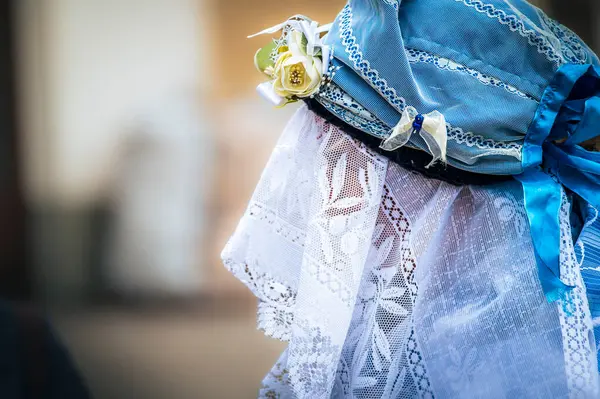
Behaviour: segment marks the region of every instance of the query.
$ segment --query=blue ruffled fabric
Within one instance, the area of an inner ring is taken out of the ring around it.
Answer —
[[[560,280],[559,253],[560,244],[559,212],[565,188],[582,198],[590,206],[600,210],[600,155],[584,150],[579,144],[598,135],[596,128],[600,121],[600,64],[596,55],[570,30],[549,18],[539,9],[522,0],[350,0],[338,16],[326,40],[333,49],[333,64],[337,68],[332,84],[337,91],[335,97],[325,89],[316,100],[341,120],[375,137],[384,138],[399,120],[403,109],[410,105],[423,114],[436,110],[443,113],[448,123],[448,164],[454,168],[480,174],[513,176],[522,183],[526,208],[537,258],[541,283],[549,301],[558,300],[570,288]],[[417,135],[413,135],[407,146],[427,152],[427,144]]]
[[[597,117],[600,110],[600,71],[596,66],[566,64],[561,66],[547,87],[525,139],[523,151],[523,163],[524,173],[515,177],[523,184],[525,200],[533,240],[540,271],[540,280],[549,300],[558,300],[568,288],[559,279],[560,236],[559,215],[561,204],[563,186],[575,193],[593,207],[600,208],[600,154],[584,150],[579,144],[597,135],[595,123],[600,122]]]
[[[424,114],[437,110],[444,115],[449,124],[448,163],[452,166],[477,173],[513,175],[523,172],[521,157],[525,137],[547,86],[561,66],[568,63],[598,65],[598,59],[576,35],[524,1],[426,0],[412,1],[350,0],[338,16],[326,40],[333,47],[334,63],[339,68],[332,81],[375,118],[390,129],[398,122],[405,106],[412,106]],[[345,108],[332,110],[342,121],[352,118],[347,114],[357,110]],[[427,146],[416,134],[410,141],[411,146],[427,152]],[[366,125],[365,132],[380,136]],[[328,107],[329,98],[320,101]]]

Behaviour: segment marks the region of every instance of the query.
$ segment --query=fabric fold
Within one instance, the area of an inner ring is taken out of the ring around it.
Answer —
[[[576,144],[598,134],[591,120],[600,114],[600,75],[596,66],[567,64],[560,68],[545,92],[525,140],[523,156],[524,173],[515,177],[523,184],[526,207],[539,268],[540,279],[548,300],[553,301],[563,298],[569,287],[561,279],[559,268],[560,246],[560,216],[562,185],[581,197],[594,207],[600,206],[600,155],[585,150]]]

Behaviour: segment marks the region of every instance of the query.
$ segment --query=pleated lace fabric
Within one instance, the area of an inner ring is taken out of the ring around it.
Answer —
[[[245,213],[222,254],[226,267],[252,290],[259,300],[258,325],[267,335],[290,343],[263,382],[259,398],[501,398],[596,397],[600,394],[592,322],[569,224],[570,203],[565,195],[561,219],[562,243],[561,274],[574,288],[567,300],[549,305],[541,290],[519,183],[509,182],[489,187],[458,187],[416,174],[391,163],[302,107],[289,123],[277,145]]]

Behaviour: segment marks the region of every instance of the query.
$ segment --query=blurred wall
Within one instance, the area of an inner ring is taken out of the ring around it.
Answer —
[[[123,144],[132,133],[140,128],[140,120],[148,120],[148,114],[160,112],[162,104],[186,102],[199,110],[198,99],[207,88],[209,80],[203,78],[214,66],[206,60],[210,46],[202,1],[195,0],[102,0],[18,0],[17,5],[23,132],[23,165],[26,195],[33,215],[32,249],[35,255],[38,287],[46,296],[79,297],[97,277],[91,269],[102,255],[98,234],[99,226],[98,209],[104,209],[121,172],[119,158]]]
[[[50,201],[72,205],[87,204],[101,197],[113,173],[113,157],[121,135],[135,123],[135,118],[166,97],[179,96],[198,89],[205,80],[200,77],[211,70],[212,63],[202,62],[202,57],[207,51],[200,1],[194,0],[102,0],[24,0],[18,2],[21,15],[20,47],[22,54],[25,123],[26,186],[29,198],[36,203]]]

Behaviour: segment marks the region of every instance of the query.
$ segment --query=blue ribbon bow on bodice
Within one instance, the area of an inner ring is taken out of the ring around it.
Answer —
[[[560,298],[571,288],[560,279],[560,211],[562,203],[562,186],[579,196],[592,206],[600,209],[600,154],[585,150],[578,144],[600,135],[600,69],[591,65],[566,64],[559,69],[544,93],[526,137],[523,152],[523,161],[524,172],[516,177],[523,185],[526,209],[537,260],[540,280],[547,299],[552,302]]]

